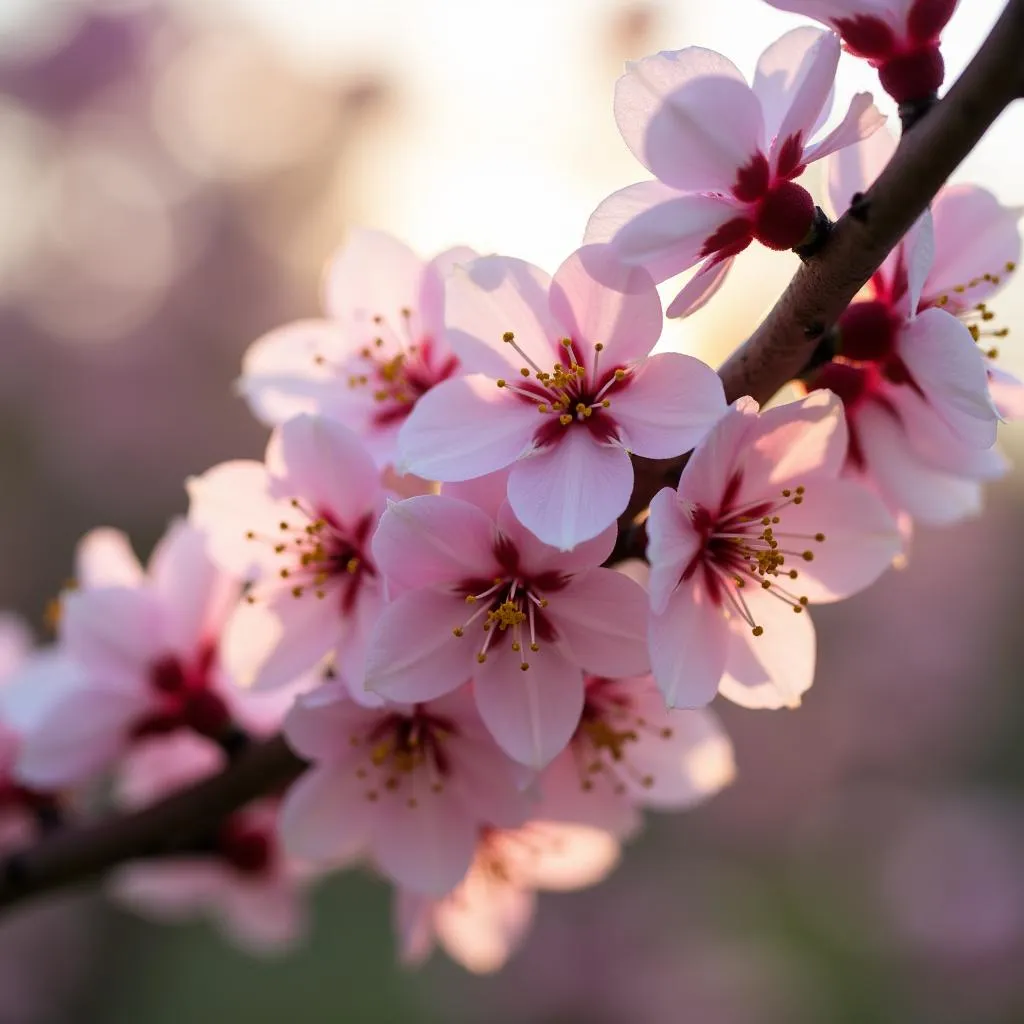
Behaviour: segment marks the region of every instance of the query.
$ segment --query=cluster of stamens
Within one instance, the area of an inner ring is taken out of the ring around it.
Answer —
[[[967,307],[960,297],[982,284],[999,285],[1001,281],[1001,275],[986,273],[963,284],[955,286],[950,292],[940,296],[934,301],[938,307],[947,309],[955,315],[965,324],[976,344],[990,346],[982,352],[989,359],[996,359],[999,354],[998,347],[982,339],[1001,339],[1007,337],[1011,331],[1008,327],[996,328],[991,325],[996,315],[985,302],[979,302]],[[1013,261],[1005,263],[1004,273],[1012,273],[1017,267]]]
[[[511,650],[520,655],[520,669],[526,672],[530,667],[527,650],[536,654],[540,649],[538,634],[544,624],[540,614],[548,605],[548,599],[536,595],[530,587],[518,578],[495,577],[491,586],[477,593],[465,595],[465,603],[476,608],[465,621],[451,630],[455,637],[462,638],[469,627],[479,622],[483,633],[481,645],[476,655],[477,663],[486,663],[489,650],[497,639],[508,633],[511,637]]]
[[[540,414],[555,416],[562,427],[588,420],[595,412],[609,410],[612,402],[607,396],[629,377],[629,369],[617,367],[606,372],[600,370],[600,355],[604,348],[603,342],[593,344],[594,358],[589,368],[579,361],[572,338],[562,338],[560,344],[565,351],[564,360],[557,362],[550,371],[543,370],[516,341],[513,332],[504,332],[503,341],[514,349],[527,365],[519,369],[524,381],[515,384],[501,377],[495,382],[499,388],[506,389],[535,404]]]

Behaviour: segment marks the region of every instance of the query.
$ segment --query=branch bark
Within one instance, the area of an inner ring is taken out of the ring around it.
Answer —
[[[725,362],[720,371],[730,402],[747,393],[763,403],[803,369],[819,341],[999,115],[1024,89],[1024,0],[1009,0],[988,38],[955,85],[905,136],[892,160],[869,191],[838,222],[824,250],[800,268],[785,293],[753,335]],[[11,906],[30,897],[92,879],[129,860],[190,852],[228,815],[255,798],[281,788],[307,767],[278,736],[245,749],[222,773],[137,812],[114,816],[46,836],[36,846],[9,857],[0,870],[0,907]],[[636,482],[632,503],[620,523],[620,538],[629,536],[633,518],[685,463],[684,457],[670,460],[634,459]]]

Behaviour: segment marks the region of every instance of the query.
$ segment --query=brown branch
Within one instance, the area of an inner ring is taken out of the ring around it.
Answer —
[[[819,341],[1004,108],[1024,91],[1024,0],[1009,0],[1000,18],[973,61],[947,95],[915,124],[876,183],[838,223],[822,252],[803,265],[778,303],[754,334],[720,369],[729,401],[748,393],[763,402],[803,369]],[[286,785],[303,771],[306,765],[278,737],[246,748],[221,774],[172,795],[151,807],[46,836],[34,847],[10,857],[0,871],[0,907],[93,878],[128,860],[192,851],[227,816],[251,800]],[[635,458],[636,480],[633,502],[622,523],[621,537],[629,537],[632,517],[680,469],[686,458],[659,461]]]

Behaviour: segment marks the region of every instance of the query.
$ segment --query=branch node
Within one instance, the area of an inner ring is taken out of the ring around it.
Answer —
[[[859,223],[867,223],[871,205],[865,194],[861,192],[856,192],[851,198],[848,213],[849,217]]]
[[[822,251],[832,233],[833,223],[821,207],[816,206],[813,220],[807,235],[803,241],[793,248],[793,252],[805,263],[810,261]]]

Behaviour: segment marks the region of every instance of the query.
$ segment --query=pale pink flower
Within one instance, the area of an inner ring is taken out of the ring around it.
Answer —
[[[429,955],[438,942],[451,957],[476,974],[498,970],[522,941],[534,913],[537,890],[569,891],[601,882],[617,863],[620,846],[610,834],[589,827],[536,820],[517,830],[485,830],[481,835],[474,862],[461,886],[439,901],[401,888],[395,893],[394,920],[399,941],[401,961],[409,965],[421,964]]]
[[[278,800],[272,797],[248,804],[221,823],[202,852],[126,864],[111,874],[107,888],[116,899],[143,915],[168,924],[208,915],[227,936],[251,952],[269,954],[287,951],[306,931],[306,917],[300,891],[311,873],[307,867],[285,856],[276,837]],[[197,735],[179,733],[147,740],[123,761],[115,790],[117,805],[129,810],[145,807],[166,795],[224,769],[225,755],[217,746]]]
[[[655,285],[645,270],[625,267],[607,247],[591,246],[575,252],[563,263],[553,279],[526,262],[494,256],[477,260],[450,276],[446,291],[448,339],[470,375],[445,382],[422,399],[398,437],[401,467],[434,480],[463,481],[509,467],[508,500],[521,522],[546,543],[565,549],[597,536],[625,510],[632,489],[633,473],[629,452],[654,458],[671,457],[692,448],[726,408],[718,375],[700,361],[674,352],[648,356],[662,332],[662,309]]]
[[[606,199],[592,215],[585,236],[587,242],[611,242],[626,262],[645,267],[656,281],[663,281],[699,263],[701,267],[668,307],[668,317],[684,316],[702,307],[721,285],[736,255],[755,240],[774,250],[792,249],[808,237],[816,213],[810,193],[794,181],[810,163],[868,136],[885,121],[867,93],[856,94],[840,124],[816,142],[811,142],[829,115],[841,44],[833,33],[801,27],[784,35],[761,55],[752,87],[730,61],[714,51],[696,47],[653,55],[628,65],[616,86],[615,115],[622,136],[633,153],[657,179],[629,186]]]
[[[795,706],[814,680],[815,636],[806,608],[809,601],[833,601],[865,588],[881,574],[901,548],[896,524],[881,501],[861,484],[839,477],[846,458],[847,436],[841,403],[832,395],[817,392],[802,401],[759,412],[755,401],[742,398],[689,459],[676,490],[665,488],[653,499],[648,523],[651,603],[650,650],[654,676],[670,706],[701,706],[718,692],[747,707]]]
[[[983,190],[958,186],[941,190],[932,215],[924,217],[904,238],[837,324],[838,356],[806,378],[809,388],[828,388],[843,398],[850,435],[848,472],[874,487],[893,510],[930,524],[948,524],[980,509],[982,482],[1004,475],[1007,463],[994,447],[998,417],[991,383],[998,372],[975,342],[984,340],[991,315],[985,302],[1015,265],[1020,246],[1015,215]],[[891,155],[895,142],[880,132],[873,139],[835,159],[830,168],[830,192],[834,206],[840,210],[853,193],[865,190]],[[1021,399],[1019,383],[1002,374],[995,387],[1010,412]]]
[[[899,103],[925,99],[939,88],[944,78],[944,64],[939,47],[940,35],[956,9],[960,0],[767,0],[775,8],[807,16],[824,23],[838,32],[850,52],[865,59],[878,70],[883,87]]]
[[[669,710],[651,676],[622,679],[588,677],[582,719],[567,748],[553,760],[537,782],[542,801],[535,814],[539,817],[594,826],[626,838],[642,824],[641,809],[682,810],[703,801],[732,781],[735,771],[732,746],[717,717],[708,710]]]
[[[224,658],[238,684],[259,689],[285,686],[333,653],[343,678],[358,688],[362,678],[366,639],[384,602],[381,585],[369,544],[386,499],[376,464],[352,430],[324,417],[301,415],[273,431],[263,464],[241,460],[221,464],[188,482],[191,520],[209,535],[212,555],[224,566],[252,581],[252,586],[226,627]]]
[[[288,791],[281,810],[281,834],[288,849],[298,856],[337,867],[367,854],[395,884],[439,896],[455,888],[470,866],[480,828],[488,824],[512,826],[527,820],[527,803],[519,787],[522,769],[501,752],[481,722],[470,695],[464,689],[427,703],[368,708],[356,704],[341,685],[329,684],[299,699],[284,724],[288,742],[313,765]]]
[[[185,728],[219,739],[237,722],[240,710],[218,651],[224,624],[239,599],[240,581],[217,568],[207,555],[203,535],[182,521],[174,523],[154,550],[146,572],[141,569],[124,536],[104,529],[86,536],[80,545],[77,558],[82,587],[63,595],[59,625],[59,653],[71,663],[76,674],[25,733],[17,767],[19,777],[30,785],[53,787],[84,781],[106,768],[142,737]]]
[[[444,340],[444,277],[456,263],[473,259],[476,253],[464,248],[448,250],[428,262],[420,259],[407,246],[384,232],[355,228],[327,266],[323,283],[324,319],[300,321],[271,331],[252,345],[246,353],[238,386],[256,416],[268,425],[275,426],[300,413],[316,413],[335,418],[355,431],[381,465],[394,462],[396,433],[420,397],[438,383],[458,372],[458,360]]]
[[[613,526],[567,553],[543,544],[517,520],[506,502],[495,515],[467,501],[444,494],[417,497],[389,505],[373,541],[374,558],[397,597],[382,613],[367,659],[366,687],[391,700],[414,702],[437,698],[472,678],[476,703],[486,726],[510,757],[539,769],[570,741],[583,709],[583,672],[616,677],[647,671],[645,594],[640,586],[620,573],[599,567],[612,550],[616,533]]]

